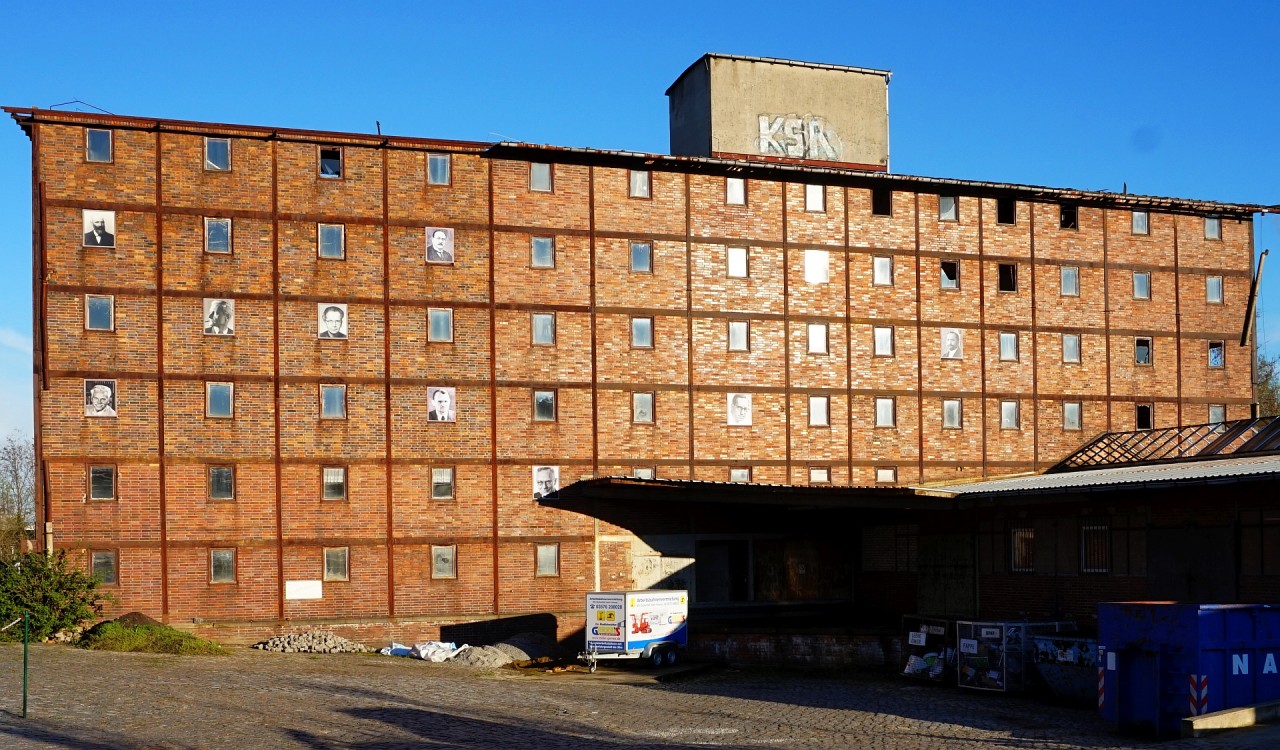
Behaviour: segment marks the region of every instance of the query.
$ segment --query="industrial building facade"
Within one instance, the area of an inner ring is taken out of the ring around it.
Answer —
[[[637,586],[635,538],[625,527],[539,504],[539,496],[586,478],[626,476],[793,485],[899,486],[1044,469],[1098,433],[1235,419],[1251,415],[1253,351],[1237,346],[1252,271],[1252,206],[913,177],[787,158],[670,156],[319,132],[9,108],[33,144],[38,510],[45,545],[70,551],[117,592],[120,611],[139,610],[171,622],[269,628],[284,622],[400,623],[417,638],[443,624],[535,612],[580,612],[583,591]]]

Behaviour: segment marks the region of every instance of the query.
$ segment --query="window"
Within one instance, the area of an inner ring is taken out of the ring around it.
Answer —
[[[89,500],[114,500],[116,496],[116,466],[89,466]]]
[[[1016,224],[1016,201],[1011,198],[997,198],[996,204],[997,208],[997,224],[1012,225]]]
[[[891,357],[895,354],[894,327],[873,327],[873,355]]]
[[[1074,205],[1067,205],[1065,204],[1060,206],[1060,228],[1066,230],[1074,230],[1078,229],[1078,207]]]
[[[654,345],[653,318],[649,317],[633,317],[631,320],[631,344],[633,348],[653,348]]]
[[[825,186],[819,185],[807,184],[805,187],[805,210],[811,212],[825,212]]]
[[[1031,573],[1035,572],[1034,543],[1034,528],[1023,527],[1010,529],[1010,568],[1012,572]]]
[[[1062,343],[1062,362],[1067,363],[1081,363],[1081,343],[1079,334],[1062,334],[1061,345]]]
[[[114,330],[114,298],[110,295],[85,295],[85,329],[90,330],[110,331]]]
[[[656,467],[634,467],[632,474],[633,478],[642,479],[656,479]]]
[[[451,182],[451,158],[449,154],[437,154],[433,153],[427,155],[427,183],[430,185],[449,185]]]
[[[1133,211],[1131,214],[1131,233],[1137,235],[1149,235],[1149,214],[1145,211]]]
[[[529,190],[537,192],[552,192],[553,188],[553,177],[552,166],[547,163],[531,163],[529,177]]]
[[[533,390],[533,421],[555,421],[557,417],[556,398],[556,392],[553,390]]]
[[[744,178],[727,177],[725,185],[725,203],[729,205],[746,205],[746,184]]]
[[[881,256],[875,256],[873,259],[873,285],[882,286],[891,286],[893,283],[893,263],[891,257]]]
[[[807,352],[810,354],[828,354],[828,326],[824,323],[809,323],[807,326]]]
[[[1141,300],[1149,300],[1151,297],[1151,277],[1150,272],[1133,272],[1133,298]]]
[[[891,397],[876,397],[874,401],[875,405],[875,427],[892,427],[896,426],[896,408],[895,399]]]
[[[1137,337],[1135,340],[1135,365],[1151,365],[1153,360],[1152,343],[1152,339],[1148,337]]]
[[[454,497],[454,467],[431,467],[431,499],[449,499]]]
[[[808,397],[809,413],[809,418],[808,422],[809,426],[830,426],[830,400],[828,396],[822,396],[812,395]]]
[[[825,250],[804,250],[804,278],[807,283],[820,284],[829,282],[829,252]]]
[[[536,546],[536,576],[559,576],[559,544],[540,544]]]
[[[1110,541],[1109,526],[1105,521],[1087,520],[1081,523],[1080,532],[1081,549],[1080,554],[1081,573],[1091,574],[1101,574],[1109,572],[1109,563]]]
[[[942,425],[944,429],[962,429],[963,425],[962,399],[944,399],[942,402]]]
[[[632,272],[652,273],[653,269],[653,250],[652,243],[648,242],[638,242],[634,241],[630,243],[630,268]]]
[[[112,132],[108,130],[86,129],[86,161],[91,162],[109,163],[113,161],[113,153]]]
[[[234,414],[234,384],[227,382],[207,382],[206,387],[206,416],[216,418],[232,418]]]
[[[646,199],[651,197],[651,172],[643,170],[629,170],[629,197],[634,198],[644,198]]]
[[[118,583],[117,566],[117,557],[115,551],[101,550],[92,550],[90,557],[91,575],[101,583],[105,585],[114,585]]]
[[[1224,341],[1209,341],[1207,345],[1207,355],[1208,367],[1213,368],[1221,368],[1225,367],[1225,345]]]
[[[871,214],[881,216],[892,216],[893,194],[891,190],[886,188],[873,188],[871,191]]]
[[[1063,296],[1079,296],[1080,292],[1079,281],[1079,267],[1064,266],[1060,268],[1060,294]]]
[[[751,469],[748,467],[731,467],[729,470],[729,482],[748,483],[751,481]]]
[[[1223,276],[1208,276],[1206,279],[1206,302],[1212,304],[1221,304],[1223,301]]]
[[[1018,334],[1015,332],[999,332],[999,359],[1002,361],[1017,361],[1018,357]]]
[[[940,284],[942,289],[960,289],[960,265],[958,261],[940,261]]]
[[[211,549],[210,554],[210,583],[236,583],[236,549]]]
[[[654,423],[654,403],[655,397],[653,392],[634,392],[632,395],[632,422],[639,424],[650,424]]]
[[[206,137],[204,153],[205,154],[204,167],[205,171],[231,171],[231,139]]]
[[[340,259],[345,258],[345,225],[339,224],[317,224],[318,254],[319,258]]]
[[[1208,423],[1221,423],[1226,421],[1226,409],[1225,405],[1212,404],[1208,406]]]
[[[457,577],[457,571],[456,567],[457,553],[456,545],[431,545],[432,567],[431,578],[436,579],[452,579]]]
[[[1000,401],[1001,417],[1001,429],[1020,429],[1019,406],[1019,402],[1015,401]]]
[[[744,247],[726,247],[726,275],[731,278],[747,278],[749,275],[749,258],[748,249]]]
[[[209,500],[234,500],[234,468],[229,466],[210,466],[208,470],[207,478]]]
[[[939,196],[938,201],[938,217],[939,221],[958,221],[958,198],[954,196]]]
[[[875,479],[876,483],[897,483],[897,467],[876,467],[875,472]]]
[[[327,500],[346,500],[347,494],[346,467],[323,467],[322,472],[322,499]]]
[[[555,264],[555,243],[553,237],[531,237],[531,266],[535,268],[554,268]]]
[[[554,313],[532,313],[531,318],[531,340],[533,345],[540,346],[554,346],[556,342],[556,318]]]
[[[742,321],[732,320],[728,322],[728,351],[749,351],[749,321]]]
[[[319,177],[329,179],[340,179],[343,175],[343,150],[339,147],[319,147]]]
[[[1204,235],[1206,239],[1217,240],[1221,240],[1221,221],[1220,217],[1211,216],[1204,219]]]
[[[1000,263],[998,266],[998,292],[1017,292],[1018,288],[1017,279],[1017,265],[1012,263]]]
[[[831,483],[831,470],[829,466],[809,466],[809,484],[827,484]]]
[[[449,308],[428,308],[428,342],[453,342],[453,310]]]
[[[228,218],[206,218],[204,220],[204,241],[206,253],[225,254],[231,253],[232,249],[231,235],[232,221]]]
[[[321,403],[321,419],[346,419],[346,385],[320,385]]]
[[[324,570],[323,581],[349,581],[349,548],[344,547],[336,548],[323,548],[323,555]]]
[[[1062,407],[1062,411],[1063,429],[1069,431],[1078,431],[1082,429],[1082,415],[1080,402],[1063,402]]]
[[[1154,428],[1154,405],[1149,403],[1135,404],[1135,430],[1149,430]]]

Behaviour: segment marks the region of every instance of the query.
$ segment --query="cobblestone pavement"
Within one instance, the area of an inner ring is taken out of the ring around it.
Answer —
[[[598,674],[528,675],[506,670],[483,671],[378,655],[318,655],[278,654],[239,649],[230,657],[183,657],[88,652],[63,646],[32,646],[28,718],[21,718],[21,645],[0,645],[0,748],[168,749],[173,748],[305,748],[311,750],[391,750],[395,748],[518,748],[591,750],[706,747],[735,748],[1003,749],[1152,748],[1151,744],[1114,735],[1091,711],[1052,706],[1017,697],[988,695],[908,682],[889,675],[855,673],[827,676],[772,670],[710,670],[667,682],[634,665],[602,667]],[[1160,750],[1280,748],[1280,731],[1262,727],[1203,739],[1161,743]]]

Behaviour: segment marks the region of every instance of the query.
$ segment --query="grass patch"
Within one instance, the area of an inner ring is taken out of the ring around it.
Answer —
[[[111,620],[99,624],[84,633],[79,642],[79,646],[91,650],[189,655],[224,655],[229,652],[218,644],[163,625],[126,625]]]

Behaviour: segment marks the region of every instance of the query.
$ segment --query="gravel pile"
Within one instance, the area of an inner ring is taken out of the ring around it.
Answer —
[[[465,648],[447,662],[479,668],[494,668],[504,666],[512,662],[529,660],[551,655],[554,650],[555,643],[547,636],[535,633],[521,633],[490,646],[474,647]]]
[[[310,631],[302,633],[279,635],[253,645],[252,648],[283,653],[365,653],[371,650],[361,644],[327,632],[317,631]]]

